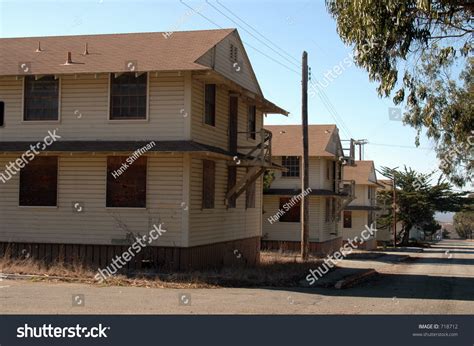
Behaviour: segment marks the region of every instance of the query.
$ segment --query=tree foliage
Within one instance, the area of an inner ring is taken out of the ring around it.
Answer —
[[[455,230],[460,237],[472,239],[474,231],[474,211],[465,211],[463,212],[459,212],[454,215],[454,226]]]
[[[472,49],[472,43],[474,2],[467,0],[326,0],[326,5],[330,14],[336,19],[338,32],[344,43],[354,46],[354,60],[357,65],[367,70],[370,80],[378,83],[377,92],[381,97],[393,97],[394,104],[405,104],[404,123],[414,127],[418,132],[415,142],[418,146],[420,134],[424,132],[435,144],[441,170],[455,185],[460,186],[473,180],[474,115],[471,102],[473,62],[468,56]]]
[[[384,166],[380,172],[386,177],[390,179],[395,178],[396,200],[396,205],[392,205],[392,190],[379,191],[378,196],[378,204],[384,206],[387,212],[379,217],[378,222],[380,228],[390,227],[393,221],[393,208],[396,207],[397,221],[402,223],[402,228],[397,237],[403,245],[407,245],[409,238],[409,231],[414,227],[419,227],[429,236],[441,228],[435,220],[434,216],[436,212],[455,212],[464,210],[468,210],[473,207],[474,199],[466,197],[469,192],[456,192],[452,190],[451,184],[440,179],[433,185],[431,180],[434,173],[427,174],[419,173],[410,168],[405,167],[404,170],[393,170]]]

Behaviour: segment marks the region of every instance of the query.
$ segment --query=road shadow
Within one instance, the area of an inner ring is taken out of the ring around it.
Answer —
[[[419,264],[430,264],[453,265],[472,265],[473,267],[473,274],[474,272],[474,258],[449,258],[447,254],[446,257],[442,258],[432,257],[422,257],[414,258],[409,262],[416,262],[417,266]],[[473,289],[474,291],[474,286]]]
[[[354,287],[339,290],[334,288],[267,288],[269,289],[290,291],[295,292],[328,296],[381,298],[391,298],[395,301],[397,298],[420,299],[455,300],[470,301],[474,301],[474,278],[434,276],[395,274],[380,274],[371,279]]]

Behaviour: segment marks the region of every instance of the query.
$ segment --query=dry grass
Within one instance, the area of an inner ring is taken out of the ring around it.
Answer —
[[[261,263],[255,267],[232,267],[220,269],[189,272],[157,273],[144,271],[127,275],[118,275],[108,278],[101,286],[131,286],[165,288],[207,288],[230,287],[293,287],[299,285],[299,281],[305,278],[308,273],[309,269],[313,269],[319,265],[320,261],[314,258],[305,263],[296,256],[269,252],[261,252]],[[46,265],[40,262],[29,259],[16,259],[0,258],[0,272],[7,274],[36,275],[31,280],[39,281],[43,280],[54,281],[79,282],[99,285],[93,278],[98,272],[78,264],[67,265],[63,264]]]

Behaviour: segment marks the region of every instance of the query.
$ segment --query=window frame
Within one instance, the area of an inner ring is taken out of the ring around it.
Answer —
[[[21,208],[26,208],[33,209],[31,208],[50,209],[58,209],[59,207],[59,184],[60,174],[59,176],[60,170],[60,157],[58,156],[38,156],[34,158],[36,159],[39,158],[43,158],[47,157],[48,158],[55,157],[56,159],[57,164],[56,175],[56,205],[52,206],[43,206],[37,205],[39,206],[29,205],[21,205],[21,171],[20,169],[18,184],[18,207]],[[26,168],[29,164],[25,166]]]
[[[203,96],[204,100],[203,105],[204,109],[203,110],[203,116],[202,121],[204,125],[209,126],[212,128],[216,128],[217,126],[217,93],[218,95],[217,88],[217,84],[213,83],[204,83],[204,91]],[[214,85],[214,109],[213,120],[213,124],[210,124],[206,122],[206,109],[207,100],[206,96],[207,92],[206,93],[208,84],[209,85]]]
[[[108,159],[110,158],[123,157],[127,158],[129,156],[117,155],[107,155],[105,158],[105,208],[108,209],[131,210],[148,210],[148,203],[149,181],[149,156],[140,156],[140,158],[144,157],[146,159],[145,186],[145,207],[131,207],[129,206],[125,207],[107,206],[108,200],[108,182],[109,176]],[[110,175],[110,179],[115,179],[114,177]]]
[[[146,74],[146,100],[145,119],[131,119],[133,118],[125,119],[111,119],[111,100],[112,82],[112,78],[115,78],[115,73],[108,73],[108,96],[107,115],[107,119],[108,123],[114,124],[119,123],[121,124],[126,123],[144,123],[149,122],[150,110],[150,72],[145,72],[142,74]]]
[[[256,105],[248,105],[247,110],[247,129],[248,133],[247,138],[249,139],[256,140],[257,122],[257,110]],[[250,115],[253,114],[254,119],[253,120],[253,130],[251,127]],[[253,110],[253,113],[250,111]]]
[[[283,210],[285,212],[280,217],[278,220],[279,222],[290,223],[301,223],[301,200],[302,199],[298,200],[297,204],[290,208],[292,211],[294,207],[297,212],[298,212],[298,221],[291,220],[291,221],[286,220],[285,216],[292,215],[291,213],[290,215],[290,211],[285,211],[282,207],[284,204],[290,202],[292,197],[279,197],[279,210]],[[282,204],[282,200],[286,200],[283,202]]]
[[[0,128],[3,127],[5,127],[6,109],[5,101],[0,101]]]
[[[203,159],[202,162],[202,202],[201,207],[203,210],[206,209],[215,209],[216,189],[216,162],[212,160]],[[206,196],[206,176],[207,178],[209,173],[208,171],[206,175],[206,168],[205,170],[207,164],[211,165],[207,167],[212,167],[213,174],[212,185],[212,200],[207,201]],[[208,205],[207,202],[211,202]]]
[[[33,76],[31,77],[37,78],[33,75],[23,76],[22,83],[22,91],[21,114],[21,125],[32,124],[39,124],[37,123],[46,124],[56,124],[61,123],[61,119],[62,111],[61,113],[62,105],[62,77],[60,76],[56,77],[55,75],[46,75],[42,77],[49,76],[53,76],[58,82],[58,118],[55,120],[25,120],[26,111],[25,104],[26,98],[25,100],[26,94],[26,80],[28,76]]]
[[[300,156],[292,155],[288,156],[282,156],[281,159],[281,163],[283,167],[287,168],[287,167],[284,163],[284,158],[296,158],[298,162],[298,175],[285,175],[288,174],[292,171],[289,170],[288,172],[282,172],[281,175],[282,178],[297,179],[301,177],[301,161],[302,161]]]

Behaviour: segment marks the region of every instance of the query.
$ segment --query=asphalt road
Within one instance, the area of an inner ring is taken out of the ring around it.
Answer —
[[[341,290],[322,288],[297,289],[291,288],[253,289],[233,288],[211,289],[166,289],[123,287],[98,287],[80,284],[35,282],[15,280],[4,280],[0,282],[0,314],[474,314],[474,241],[444,240],[432,248],[421,252],[397,252],[390,256],[386,256],[370,260],[343,260],[337,265],[354,268],[375,268],[381,275],[355,287]],[[409,254],[410,259],[403,262],[397,262],[397,257]]]

